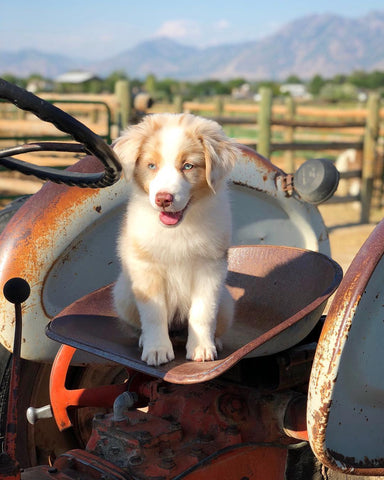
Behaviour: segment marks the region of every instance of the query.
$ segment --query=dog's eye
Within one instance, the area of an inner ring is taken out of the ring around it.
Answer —
[[[150,163],[149,162],[148,167],[150,170],[154,170],[158,167],[155,166],[157,165],[153,163]]]
[[[193,168],[193,164],[189,163],[185,163],[182,168],[184,170],[191,170]]]

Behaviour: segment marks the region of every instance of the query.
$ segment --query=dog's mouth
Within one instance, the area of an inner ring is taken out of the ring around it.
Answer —
[[[176,212],[166,211],[161,211],[159,215],[160,222],[164,225],[170,227],[178,225],[182,220],[185,212],[188,206],[188,203],[185,208],[181,210]]]

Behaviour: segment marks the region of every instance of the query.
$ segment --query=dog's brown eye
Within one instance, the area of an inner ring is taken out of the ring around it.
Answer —
[[[156,170],[157,166],[156,168],[156,164],[152,163],[149,163],[148,166],[149,169],[152,170]]]
[[[189,163],[186,163],[184,164],[182,169],[185,170],[191,170],[193,168],[193,164]]]

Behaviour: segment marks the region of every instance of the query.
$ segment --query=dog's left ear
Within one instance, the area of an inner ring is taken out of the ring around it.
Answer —
[[[232,169],[238,157],[241,156],[241,152],[234,142],[223,133],[220,127],[215,129],[215,131],[200,136],[200,140],[203,145],[206,165],[206,175],[207,183],[214,192],[217,186],[229,173]]]

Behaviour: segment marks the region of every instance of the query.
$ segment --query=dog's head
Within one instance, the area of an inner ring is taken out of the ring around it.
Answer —
[[[114,148],[121,161],[126,180],[132,179],[140,189],[148,194],[150,203],[159,213],[160,221],[167,226],[176,226],[182,219],[185,212],[189,206],[200,198],[215,193],[233,166],[239,152],[235,145],[225,134],[216,122],[189,114],[157,114],[148,116],[139,124],[128,128],[125,132],[114,144]]]

